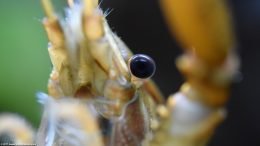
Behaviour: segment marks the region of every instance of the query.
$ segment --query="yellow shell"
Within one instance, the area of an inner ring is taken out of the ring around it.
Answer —
[[[170,27],[169,27],[176,35],[181,44],[185,48],[191,49],[193,48],[197,56],[206,63],[210,65],[217,65],[221,64],[224,60],[228,52],[228,49],[232,48],[234,44],[234,39],[232,31],[230,15],[224,0],[162,0],[161,3],[163,12],[165,12],[166,18]]]

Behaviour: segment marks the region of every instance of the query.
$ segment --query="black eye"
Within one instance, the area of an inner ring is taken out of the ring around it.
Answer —
[[[151,57],[141,54],[135,54],[129,61],[129,67],[132,74],[133,75],[138,78],[145,79],[151,77],[155,72],[156,67],[155,63]]]

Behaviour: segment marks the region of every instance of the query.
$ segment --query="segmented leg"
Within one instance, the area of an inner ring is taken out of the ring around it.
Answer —
[[[180,146],[202,146],[206,145],[215,128],[225,117],[224,107],[229,95],[231,82],[239,67],[239,63],[234,50],[231,50],[234,44],[232,29],[228,12],[224,2],[221,0],[214,0],[210,1],[204,0],[193,1],[185,0],[181,1],[175,0],[162,0],[162,5],[170,25],[174,31],[182,46],[186,48],[184,55],[177,59],[177,66],[186,78],[187,82],[183,84],[179,92],[175,94],[168,99],[168,107],[163,108],[167,112],[160,112],[162,119],[159,127],[154,136],[149,140],[149,136],[144,143],[145,146],[169,146],[173,145]],[[158,109],[162,110],[159,106]]]
[[[33,144],[35,140],[35,132],[33,128],[24,119],[17,115],[8,113],[3,113],[1,114],[0,115],[0,144],[6,145],[11,144],[18,144],[16,145],[22,144],[26,145],[27,144]]]

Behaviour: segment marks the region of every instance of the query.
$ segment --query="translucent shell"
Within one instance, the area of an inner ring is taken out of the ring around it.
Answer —
[[[37,144],[47,146],[65,145],[67,146],[71,145],[76,146],[88,145],[99,146],[103,146],[103,142],[101,134],[98,124],[96,115],[91,106],[79,100],[73,99],[54,99],[43,93],[38,93],[38,97],[40,102],[44,105],[44,111],[42,119],[39,130],[37,136]]]

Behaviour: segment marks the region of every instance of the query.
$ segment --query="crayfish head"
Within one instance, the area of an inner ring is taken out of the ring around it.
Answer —
[[[149,57],[145,55],[141,54],[138,54],[131,57],[128,62],[128,70],[131,77],[131,79],[127,80],[124,76],[119,74],[119,75],[115,74],[115,76],[113,76],[113,72],[109,73],[111,74],[110,79],[107,80],[105,84],[104,91],[104,97],[106,97],[102,99],[106,101],[104,105],[98,105],[101,106],[107,110],[101,110],[102,112],[106,117],[121,116],[124,111],[125,106],[134,100],[136,92],[138,94],[139,90],[143,84],[145,82],[154,74],[155,70],[155,64],[153,60]],[[104,112],[105,111],[111,111],[109,112]]]

